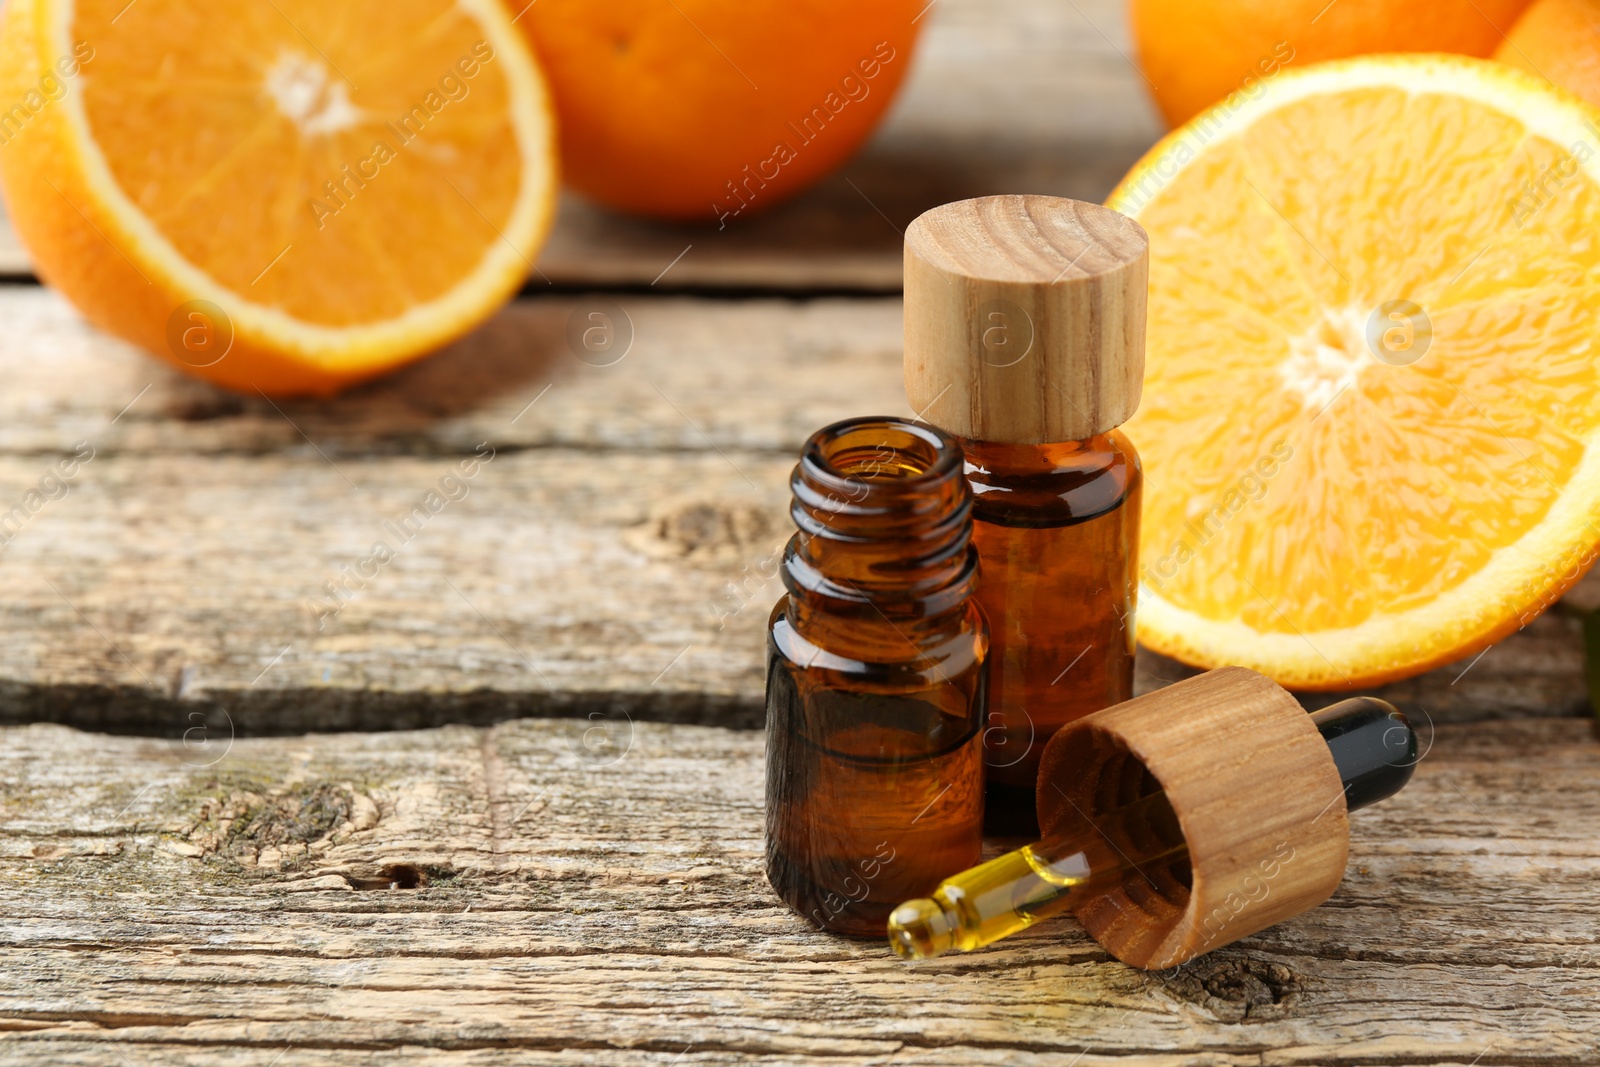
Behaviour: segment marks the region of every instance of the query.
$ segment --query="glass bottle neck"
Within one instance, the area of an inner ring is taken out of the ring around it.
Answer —
[[[1065,524],[1085,520],[1119,507],[1140,478],[1137,452],[1118,429],[1077,441],[1031,444],[1011,444],[970,439],[959,440],[965,457],[965,473],[975,494],[976,517],[981,521],[1020,525],[1043,523]]]
[[[914,641],[933,640],[962,617],[976,585],[977,555],[970,542],[972,494],[963,473],[962,453],[954,440],[930,428],[899,419],[857,419],[825,428],[810,439],[791,477],[791,514],[799,530],[786,547],[782,572],[789,596],[790,619],[800,633],[819,627],[835,630],[892,625]]]
[[[971,438],[958,438],[968,463],[981,469],[1012,475],[1039,475],[1075,470],[1091,473],[1113,464],[1118,453],[1124,450],[1127,441],[1119,430],[1112,430],[1080,440],[1043,443],[1004,443]]]

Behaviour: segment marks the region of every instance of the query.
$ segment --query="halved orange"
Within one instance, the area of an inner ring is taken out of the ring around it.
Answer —
[[[9,0],[0,51],[0,163],[11,216],[40,273],[98,325],[197,373],[229,386],[273,393],[327,393],[433,350],[481,321],[521,284],[548,228],[556,188],[553,120],[539,71],[524,40],[497,0],[272,0],[248,4],[199,4],[185,0]]]
[[[1108,201],[1147,228],[1153,253],[1144,403],[1127,430],[1144,457],[1146,477],[1138,635],[1149,647],[1196,665],[1244,664],[1298,689],[1340,689],[1396,679],[1476,652],[1533,618],[1583,574],[1600,539],[1600,113],[1563,91],[1497,63],[1451,56],[1373,56],[1313,67],[1264,81],[1257,95],[1221,104],[1163,140],[1131,172]]]

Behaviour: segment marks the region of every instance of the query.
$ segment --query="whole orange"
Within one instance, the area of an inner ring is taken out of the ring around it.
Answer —
[[[923,0],[615,0],[537,0],[518,17],[542,61],[558,111],[564,177],[573,188],[609,206],[650,216],[727,222],[769,208],[839,166],[867,137],[889,106],[911,62]]]
[[[1488,58],[1531,0],[1130,0],[1130,19],[1141,66],[1162,115],[1175,127],[1234,92],[1255,96],[1257,82],[1287,67],[1375,52],[1450,52]]]
[[[1538,0],[1523,14],[1492,58],[1545,78],[1581,97],[1591,104],[1600,106],[1600,0]]]

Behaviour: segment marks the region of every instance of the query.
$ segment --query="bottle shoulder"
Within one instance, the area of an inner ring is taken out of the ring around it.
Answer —
[[[982,665],[988,654],[989,637],[986,619],[976,601],[969,602],[955,619],[931,632],[920,632],[888,624],[844,627],[829,625],[837,620],[823,620],[801,632],[790,615],[788,598],[780,598],[768,619],[768,654],[779,657],[795,668],[824,670],[845,676],[866,677],[904,676],[908,679],[951,678]]]
[[[967,476],[974,493],[974,515],[978,520],[1006,526],[1062,526],[1087,521],[1114,511],[1137,499],[1142,483],[1142,466],[1135,445],[1118,429],[1078,442],[1037,445],[1005,445],[964,440]]]

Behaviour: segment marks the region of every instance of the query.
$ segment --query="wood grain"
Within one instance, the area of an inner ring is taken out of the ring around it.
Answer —
[[[1126,57],[1132,54],[1121,0],[1077,0],[1069,5],[1040,0],[939,0],[923,17],[924,35],[905,86],[885,125],[856,160],[797,199],[769,213],[720,229],[708,207],[705,224],[687,225],[648,222],[621,217],[568,194],[561,202],[557,223],[528,281],[530,291],[561,287],[899,291],[901,232],[918,213],[944,201],[1002,192],[1046,193],[1100,201],[1162,131],[1138,74]],[[9,226],[0,221],[0,276],[26,277],[32,268]]]
[[[1062,197],[994,196],[942,205],[919,216],[905,232],[905,381],[909,402],[925,419],[961,437],[1009,444],[1041,444],[1082,440],[1120,426],[1138,409],[1143,379],[1148,278],[1148,240],[1140,225],[1110,209]]]
[[[667,1067],[754,1062],[1107,1065],[1590,1065],[1600,1058],[1597,778],[1600,742],[1583,720],[1515,717],[1586,714],[1579,613],[1600,606],[1600,579],[1483,656],[1387,689],[1433,740],[1414,783],[1393,802],[1356,814],[1346,880],[1326,905],[1174,971],[1144,974],[1119,965],[1068,920],[985,952],[906,969],[880,947],[817,934],[776,902],[761,879],[761,735],[648,720],[756,726],[761,720],[761,638],[784,521],[784,477],[804,436],[835,417],[901,412],[901,230],[925,208],[972,196],[1018,191],[1099,201],[1160,133],[1114,0],[937,0],[905,94],[874,141],[847,168],[787,206],[726,229],[627,221],[569,196],[523,300],[440,356],[330,403],[276,404],[185,379],[85,327],[56,297],[28,284],[0,288],[0,722],[47,720],[162,736],[105,736],[48,724],[0,729],[0,1062],[136,1067],[156,1063],[479,1065],[605,1063]],[[336,613],[316,602],[406,521],[417,528]],[[597,314],[632,339],[620,361],[568,340]],[[26,280],[29,263],[0,218],[0,276]],[[1191,672],[1141,652],[1141,692]]]
[[[438,360],[333,404],[283,404],[226,394],[178,376],[81,326],[53,296],[26,289],[0,292],[19,329],[0,345],[0,364],[12,372],[0,419],[0,515],[44,485],[61,488],[57,466],[84,442],[92,452],[61,495],[10,528],[0,567],[9,594],[0,615],[0,713],[13,721],[60,718],[112,727],[182,730],[192,712],[231,718],[239,730],[331,728],[493,719],[616,704],[656,717],[756,722],[761,684],[762,623],[778,592],[774,556],[787,536],[785,480],[797,445],[814,427],[898,395],[897,306],[839,301],[805,305],[626,299],[636,333],[632,352],[609,368],[582,363],[566,345],[567,322],[589,305],[569,299],[525,303]],[[409,539],[400,528],[432,492],[446,501]],[[464,480],[458,468],[486,443],[495,455]],[[380,540],[395,551],[391,563],[362,567]],[[351,602],[325,619],[331,580]]]
[[[1145,880],[1088,897],[1073,909],[1087,930],[1119,960],[1143,968],[1170,968],[1324,903],[1342,879],[1348,854],[1349,820],[1339,770],[1326,742],[1292,695],[1266,677],[1242,667],[1225,666],[1068,724],[1047,745],[1040,761],[1040,791],[1039,824],[1044,837],[1092,835],[1109,813],[1143,795],[1146,774],[1158,780],[1182,827],[1191,878],[1180,882],[1167,865],[1147,865]]]
[[[760,877],[761,737],[753,732],[618,722],[523,721],[492,728],[235,741],[228,750],[35,726],[0,730],[0,1058],[16,1063],[303,1063],[355,1058],[447,1064],[796,1062],[974,1064],[1593,1064],[1600,1032],[1599,816],[1591,802],[1600,749],[1590,724],[1555,719],[1441,728],[1413,783],[1392,801],[1355,815],[1348,876],[1328,904],[1176,970],[1142,974],[1113,961],[1069,919],[1043,925],[989,950],[906,968],[882,946],[821,935],[776,902]]]
[[[775,554],[788,534],[785,477],[806,434],[834,419],[864,413],[908,414],[900,378],[901,303],[894,298],[730,301],[624,296],[526,299],[441,356],[332,402],[279,403],[224,392],[181,376],[88,328],[48,291],[0,287],[0,377],[0,517],[28,499],[85,442],[95,451],[59,499],[43,499],[0,550],[0,721],[57,721],[104,729],[181,733],[199,719],[245,732],[405,727],[617,708],[650,719],[756,725],[761,721],[763,627],[779,591]],[[1560,607],[1481,657],[1383,690],[1419,718],[1445,721],[1525,714],[1582,714],[1586,708],[1579,619]],[[632,324],[633,347],[610,367],[580,360],[567,340],[568,325],[600,309]],[[390,531],[486,442],[496,453],[403,548]],[[326,584],[359,567],[379,539],[397,554],[318,628]],[[1190,673],[1167,660],[1141,657],[1140,691]]]

